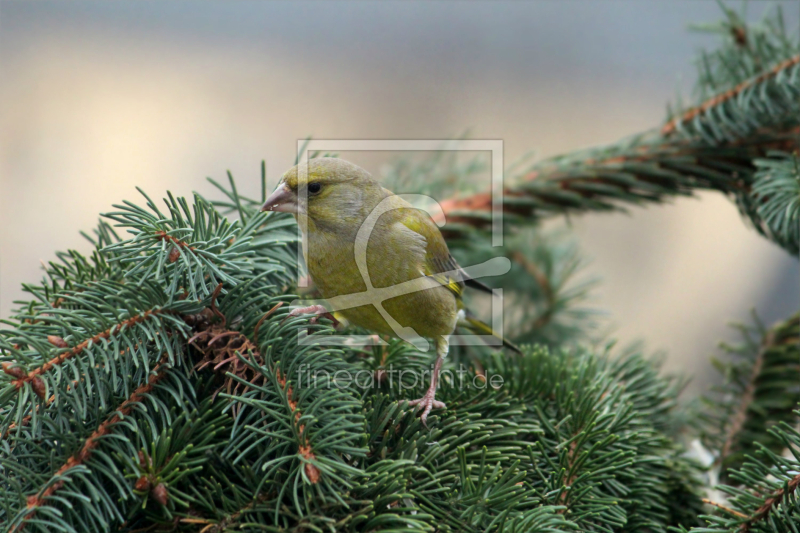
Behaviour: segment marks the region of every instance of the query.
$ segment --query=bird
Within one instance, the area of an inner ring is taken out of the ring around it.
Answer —
[[[416,208],[400,196],[385,188],[364,169],[341,158],[321,157],[296,165],[283,174],[275,190],[264,202],[261,211],[293,213],[302,232],[304,258],[310,279],[326,301],[339,303],[333,315],[322,304],[292,309],[290,316],[310,314],[360,326],[379,334],[410,340],[432,339],[437,350],[429,387],[422,398],[408,402],[410,406],[416,406],[423,424],[427,426],[427,417],[434,408],[446,408],[445,404],[435,398],[441,366],[448,353],[450,337],[459,325],[475,333],[494,335],[511,351],[520,353],[517,347],[493,332],[491,327],[479,320],[466,309],[462,297],[466,286],[491,293],[490,288],[467,275],[453,257],[439,228],[427,212]]]

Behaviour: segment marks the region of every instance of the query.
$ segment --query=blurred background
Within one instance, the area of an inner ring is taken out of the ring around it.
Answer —
[[[24,283],[40,279],[40,262],[54,259],[54,250],[90,248],[77,231],[92,229],[100,213],[122,199],[138,201],[137,185],[158,198],[167,188],[178,195],[214,194],[205,176],[223,179],[230,168],[242,193],[257,195],[260,160],[267,160],[270,187],[293,162],[298,139],[447,139],[469,130],[472,138],[503,139],[507,163],[533,150],[538,158],[610,141],[661,124],[668,101],[691,91],[697,50],[714,44],[714,37],[687,32],[689,23],[715,22],[723,15],[714,1],[539,1],[525,2],[71,2],[0,2],[0,315],[7,316]],[[767,324],[788,317],[800,300],[799,262],[746,227],[733,204],[721,196],[708,193],[666,205],[632,210],[630,215],[588,215],[571,219],[582,249],[591,262],[587,272],[602,278],[591,305],[607,312],[606,325],[623,343],[644,339],[649,350],[667,352],[667,370],[682,372],[696,379],[688,394],[701,390],[717,341],[734,336],[727,322],[746,319],[753,307]],[[798,30],[800,3],[782,3],[788,28]],[[775,3],[751,3],[745,18],[756,20]]]

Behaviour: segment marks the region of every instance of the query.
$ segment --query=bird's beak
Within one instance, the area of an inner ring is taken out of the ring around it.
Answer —
[[[294,195],[290,189],[285,184],[281,184],[267,199],[263,206],[261,207],[261,211],[271,211],[282,212],[297,213],[297,203]]]

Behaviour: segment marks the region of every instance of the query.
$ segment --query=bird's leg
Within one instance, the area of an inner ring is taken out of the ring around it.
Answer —
[[[307,314],[316,315],[310,319],[310,323],[316,323],[321,316],[332,321],[334,328],[338,328],[340,323],[323,305],[312,305],[312,306],[297,308],[292,310],[286,318],[295,317]]]
[[[440,370],[444,359],[448,352],[448,341],[447,337],[441,337],[437,342],[437,356],[432,375],[430,387],[422,398],[408,402],[410,406],[418,406],[417,408],[422,410],[420,417],[423,424],[427,427],[426,421],[428,415],[433,408],[446,408],[444,402],[435,400],[435,394],[438,384]]]

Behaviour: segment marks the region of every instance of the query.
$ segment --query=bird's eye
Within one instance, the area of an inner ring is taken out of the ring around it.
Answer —
[[[308,186],[308,191],[310,194],[314,194],[318,193],[321,189],[321,184],[317,182],[310,182]]]

